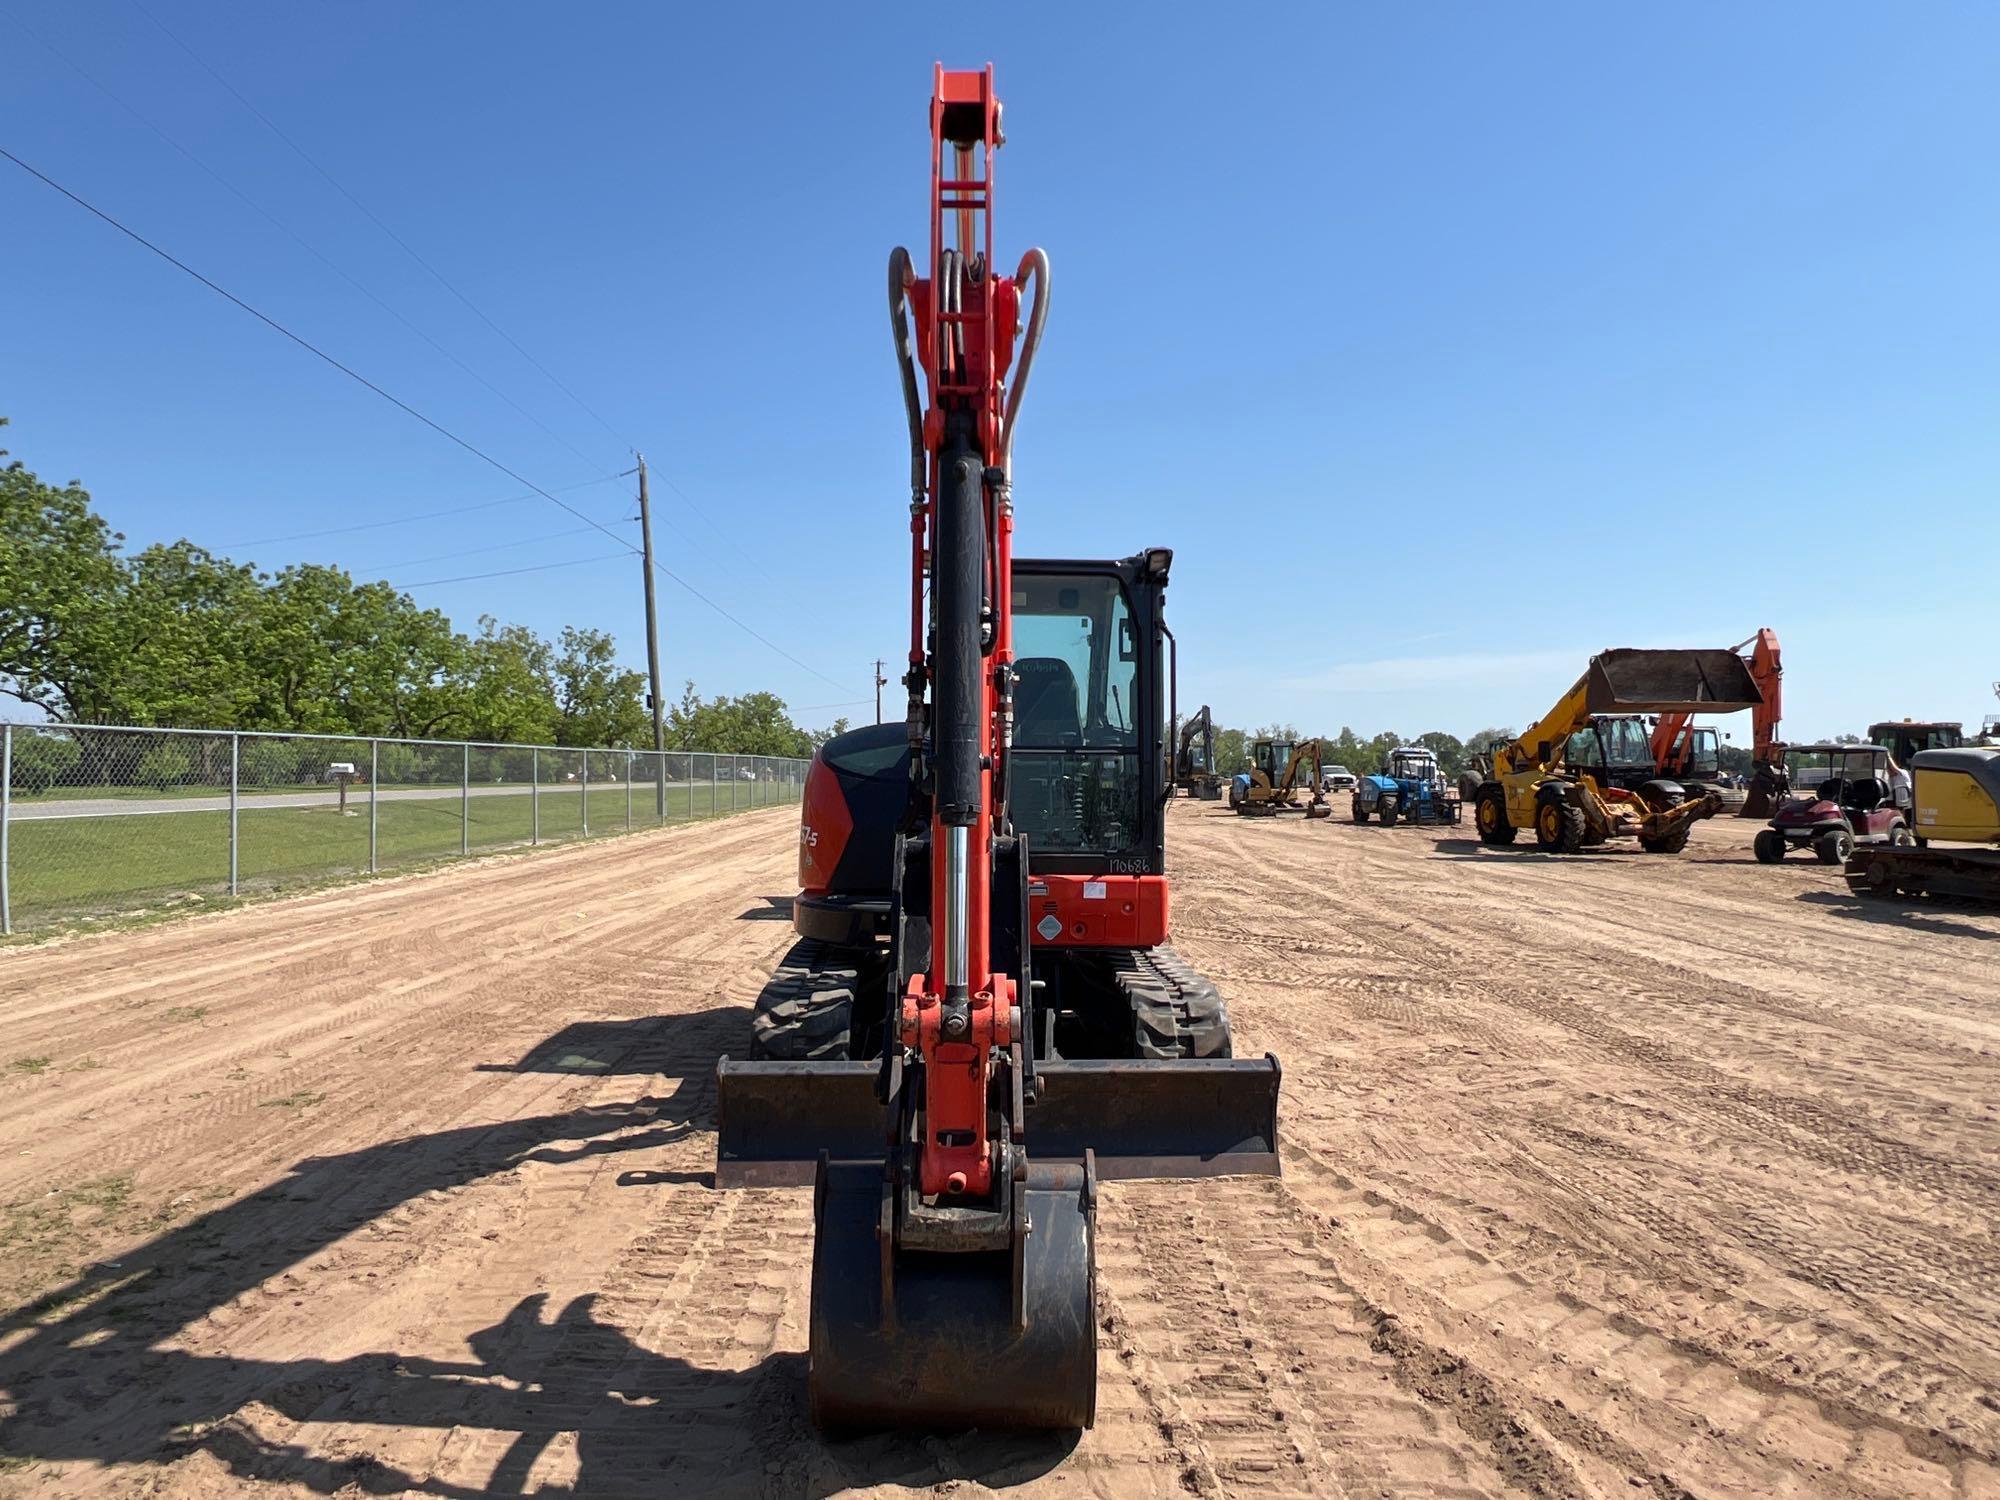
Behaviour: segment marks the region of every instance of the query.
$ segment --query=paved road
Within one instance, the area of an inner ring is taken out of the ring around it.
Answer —
[[[228,811],[229,797],[225,794],[204,797],[106,798],[51,800],[14,799],[9,818],[16,821]],[[239,810],[329,807],[338,805],[337,789],[295,793],[244,793],[239,800]],[[459,799],[461,788],[448,786],[383,790],[378,794],[381,802]],[[528,796],[530,788],[515,784],[471,787],[471,797]],[[726,805],[732,783],[669,781],[669,790],[690,789],[704,793],[713,784]],[[580,782],[542,786],[544,798],[580,793]],[[591,782],[592,793],[624,791],[625,782]],[[367,788],[356,787],[349,790],[349,807],[367,805]],[[650,795],[656,786],[651,780],[631,783],[635,795]],[[749,805],[754,783],[736,782],[745,807]]]

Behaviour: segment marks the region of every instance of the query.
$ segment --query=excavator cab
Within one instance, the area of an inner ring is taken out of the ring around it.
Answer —
[[[1166,784],[1163,729],[1165,705],[1161,642],[1162,600],[1172,553],[1156,549],[1118,562],[1014,559],[1014,730],[1003,797],[1015,827],[1028,843],[1034,868],[1045,872],[1163,874]]]

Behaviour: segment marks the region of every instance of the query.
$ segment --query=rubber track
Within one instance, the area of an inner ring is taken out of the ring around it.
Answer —
[[[850,1057],[854,998],[862,983],[859,966],[843,960],[852,956],[815,939],[803,939],[790,948],[757,998],[751,1020],[753,1058],[776,1061],[839,1061]]]
[[[1233,1056],[1226,1003],[1212,982],[1192,968],[1168,946],[1107,954],[1111,979],[1133,1005],[1135,1049],[1140,1057],[1160,1059],[1193,1058],[1224,1058]]]

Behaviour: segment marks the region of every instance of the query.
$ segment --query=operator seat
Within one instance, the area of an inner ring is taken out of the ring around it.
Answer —
[[[1052,657],[1025,657],[1015,661],[1015,742],[1023,747],[1055,749],[1080,747],[1083,739],[1074,672],[1064,659]]]

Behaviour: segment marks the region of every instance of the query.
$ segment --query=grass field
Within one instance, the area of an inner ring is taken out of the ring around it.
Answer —
[[[59,923],[229,894],[229,816],[224,810],[14,821],[9,831],[11,917],[17,934]],[[369,806],[364,792],[353,798],[345,817],[332,807],[259,808],[247,800],[238,813],[238,888],[244,896],[369,872]],[[377,812],[377,868],[384,870],[448,858],[461,853],[461,801],[447,798],[380,802]],[[467,801],[463,839],[470,853],[529,843],[537,834],[535,798],[526,788],[500,795],[487,788]],[[542,789],[539,799],[539,840],[556,843],[585,834],[584,795],[578,786]],[[711,786],[667,786],[664,822],[679,823],[729,814],[731,785]],[[627,832],[628,793],[619,786],[589,793],[588,833],[598,836]],[[656,827],[661,820],[655,788],[635,785],[629,796],[630,828]],[[741,810],[789,799],[782,784],[744,782],[736,790]]]

